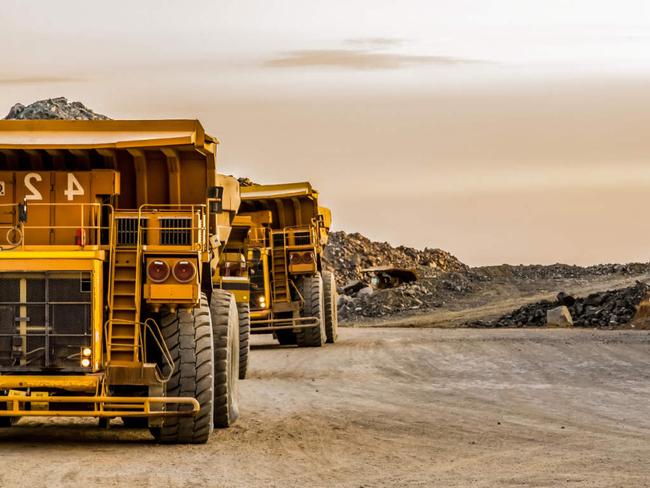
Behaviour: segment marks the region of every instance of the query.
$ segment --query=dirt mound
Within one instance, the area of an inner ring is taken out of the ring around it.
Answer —
[[[388,265],[403,268],[414,269],[420,277],[430,277],[439,275],[444,272],[457,271],[464,271],[470,268],[454,256],[444,250],[427,248],[420,250],[403,246],[394,247],[386,242],[375,242],[358,233],[352,233],[348,234],[342,231],[329,233],[329,240],[323,256],[327,267],[336,273],[337,283],[340,286],[361,278],[360,270],[365,268],[382,265]]]
[[[493,321],[477,321],[467,325],[474,327],[539,327],[546,325],[546,314],[548,310],[563,305],[567,307],[573,319],[574,326],[591,327],[606,326],[613,327],[629,323],[635,315],[638,305],[646,296],[650,287],[646,284],[638,281],[634,286],[592,294],[582,298],[576,298],[562,292],[557,295],[556,301],[545,300],[523,306]]]
[[[55,98],[37,101],[26,106],[20,103],[15,104],[11,109],[4,120],[34,120],[38,119],[67,120],[111,120],[106,115],[98,114],[88,108],[80,102],[70,102],[64,97]]]

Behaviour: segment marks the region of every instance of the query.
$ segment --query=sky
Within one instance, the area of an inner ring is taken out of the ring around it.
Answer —
[[[15,104],[64,95],[113,118],[199,118],[208,132],[220,138],[219,171],[267,183],[310,180],[321,193],[322,203],[332,208],[335,229],[361,233],[373,239],[413,247],[437,247],[448,250],[470,265],[650,261],[650,225],[646,216],[650,192],[650,1],[498,0],[413,1],[361,0],[319,2],[307,0],[122,1],[3,1],[0,10],[0,113]]]

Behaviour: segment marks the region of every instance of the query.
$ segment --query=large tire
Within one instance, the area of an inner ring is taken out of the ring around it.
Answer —
[[[239,416],[238,395],[239,365],[239,330],[237,305],[232,294],[224,290],[214,289],[210,306],[214,341],[215,361],[214,392],[214,425],[218,428],[227,428],[234,424]]]
[[[297,343],[299,347],[321,347],[324,345],[326,338],[324,314],[323,283],[320,273],[316,275],[304,278],[302,282],[302,295],[304,300],[302,317],[313,317],[319,319],[320,326],[315,327],[298,329],[296,336]]]
[[[337,302],[337,295],[335,278],[333,273],[325,270],[322,275],[323,279],[324,308],[326,339],[326,343],[335,343],[338,336],[338,325]]]
[[[202,296],[200,306],[189,312],[182,310],[172,313],[163,314],[160,321],[160,327],[167,346],[174,361],[173,373],[166,386],[166,397],[192,397],[197,399],[201,407],[199,412],[194,417],[168,417],[164,419],[162,427],[151,429],[153,435],[159,442],[172,444],[181,443],[206,443],[213,429],[214,394],[213,390],[214,364],[213,341],[209,307],[206,298]],[[168,404],[170,410],[182,410],[191,408],[184,405]],[[169,375],[169,366],[163,362],[163,375]]]
[[[247,376],[250,348],[250,307],[248,303],[238,303],[237,305],[239,322],[239,379],[243,380]]]

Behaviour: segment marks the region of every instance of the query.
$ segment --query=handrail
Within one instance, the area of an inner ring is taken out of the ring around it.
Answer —
[[[147,330],[151,333],[153,339],[160,350],[164,359],[168,363],[169,369],[169,374],[164,378],[158,377],[158,374],[156,373],[157,378],[163,383],[167,383],[172,376],[175,370],[175,366],[173,358],[169,349],[165,341],[161,330],[156,321],[152,318],[148,318],[141,324],[144,331],[142,345],[142,357],[144,361],[148,360],[147,355],[146,344]]]
[[[48,230],[80,230],[79,241],[74,244],[80,247],[110,245],[110,236],[107,243],[102,243],[102,232],[107,232],[111,235],[114,222],[114,208],[111,204],[102,203],[30,202],[25,204],[21,203],[0,204],[0,213],[11,214],[14,218],[15,223],[0,225],[0,237],[7,228],[5,236],[7,243],[0,245],[0,250],[6,251],[19,249],[24,250],[26,245],[29,245],[29,231]],[[58,225],[54,224],[42,225],[28,225],[29,215],[26,222],[19,222],[17,214],[21,205],[26,205],[26,208],[35,207],[55,208],[60,207],[74,207],[79,209],[79,225]],[[108,209],[107,225],[103,225],[103,209]],[[87,236],[93,236],[90,243],[85,242]],[[12,232],[16,234],[16,239],[11,239]],[[3,212],[3,208],[12,210]]]
[[[147,225],[147,231],[192,231],[192,247],[197,247],[193,245],[198,243],[198,249],[194,249],[203,252],[207,251],[208,243],[207,227],[208,223],[209,207],[204,204],[144,204],[139,207],[137,212],[138,220],[138,224],[137,249],[139,254],[142,249],[142,225],[143,213],[146,215],[162,215],[173,212],[177,213],[180,212],[187,213],[192,219],[192,225],[189,227],[169,227],[153,226]],[[179,218],[187,217],[182,215],[175,215]]]

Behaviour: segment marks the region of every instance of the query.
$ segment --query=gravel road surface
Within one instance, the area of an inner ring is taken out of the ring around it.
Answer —
[[[387,486],[502,487],[642,487],[650,485],[650,331],[418,329],[414,328],[342,329],[340,343],[320,349],[279,348],[267,337],[256,337],[250,378],[241,384],[242,419],[234,429],[216,432],[206,446],[157,446],[145,431],[124,429],[117,420],[110,430],[100,430],[94,421],[24,419],[13,428],[0,431],[0,486],[59,487],[131,486],[144,487],[383,487]]]

